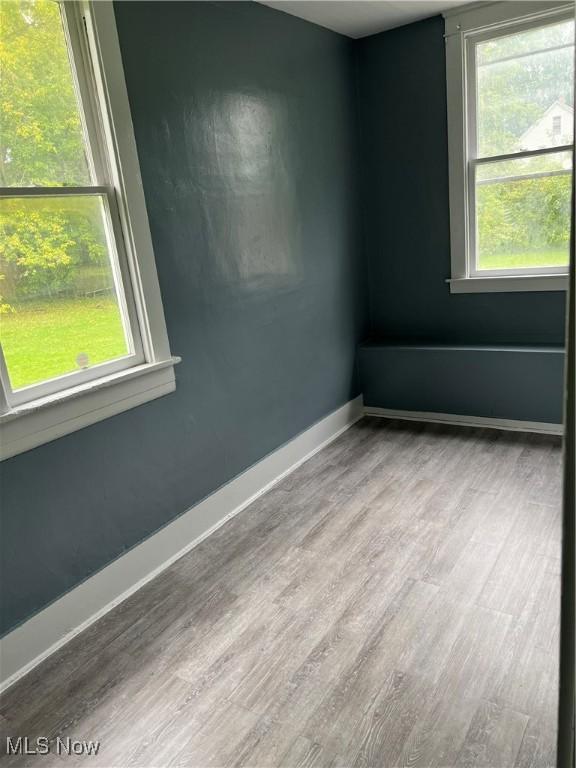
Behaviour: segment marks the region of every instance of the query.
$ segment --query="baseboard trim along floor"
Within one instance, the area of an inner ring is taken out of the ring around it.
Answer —
[[[1,672],[0,691],[5,690],[44,660],[117,605],[126,599],[219,528],[309,458],[335,439],[363,416],[362,399],[360,395],[333,412],[264,458],[151,536],[62,596],[5,636],[0,642]]]
[[[453,425],[493,428],[503,430],[517,431],[556,435],[564,435],[564,429],[563,424],[515,420],[452,414],[399,410],[365,406],[364,415],[384,418],[419,421]]]

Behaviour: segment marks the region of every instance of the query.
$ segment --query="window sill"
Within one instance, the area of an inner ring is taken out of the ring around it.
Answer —
[[[480,293],[503,292],[558,291],[567,291],[569,279],[567,275],[555,275],[492,276],[488,277],[475,277],[448,279],[451,293]]]
[[[0,461],[39,446],[87,426],[167,394],[175,390],[174,365],[181,361],[179,357],[173,357],[163,361],[141,365],[16,407],[0,415]]]

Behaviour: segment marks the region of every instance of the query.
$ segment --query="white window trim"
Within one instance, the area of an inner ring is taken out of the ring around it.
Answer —
[[[568,287],[568,269],[531,270],[530,274],[506,274],[502,272],[474,275],[470,265],[471,245],[469,241],[468,213],[469,209],[470,183],[467,160],[469,131],[467,124],[466,94],[468,89],[466,67],[466,44],[472,34],[496,30],[512,23],[522,24],[552,17],[560,19],[574,17],[574,5],[561,0],[538,2],[531,0],[517,0],[508,2],[475,3],[444,12],[445,24],[449,164],[450,232],[451,242],[451,278],[447,279],[451,293],[470,293],[536,291],[565,291]]]
[[[82,2],[64,2],[64,6],[76,66],[92,66],[74,43],[73,25],[77,25],[77,32],[84,34],[84,23],[89,42],[99,96],[106,108],[107,118],[105,122],[106,140],[113,153],[115,168],[111,170],[115,190],[107,192],[116,195],[123,238],[126,245],[130,280],[141,339],[142,354],[131,367],[107,368],[104,376],[86,381],[79,377],[72,379],[70,388],[49,391],[31,402],[8,404],[0,387],[0,461],[173,391],[175,387],[174,365],[181,359],[171,356],[161,297],[132,122],[112,2],[105,0]],[[6,375],[4,360],[0,354],[0,367]]]

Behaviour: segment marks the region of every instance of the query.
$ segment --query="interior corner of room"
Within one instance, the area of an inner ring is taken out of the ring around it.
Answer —
[[[460,35],[463,48],[495,39],[486,35],[485,7],[527,6],[511,32],[505,15],[496,22],[510,34],[538,29],[538,20],[572,23],[572,42],[540,44],[574,54],[572,11],[565,2],[62,2],[75,91],[81,104],[100,99],[113,115],[100,125],[99,106],[85,107],[79,132],[94,150],[85,179],[7,182],[17,156],[0,138],[0,212],[35,228],[34,208],[57,200],[97,201],[102,238],[87,249],[82,296],[99,303],[85,325],[109,312],[106,333],[122,327],[122,350],[93,362],[81,348],[68,367],[41,382],[32,366],[17,368],[20,320],[29,307],[40,342],[26,358],[39,360],[46,307],[33,293],[36,259],[26,264],[31,287],[18,294],[15,231],[0,220],[6,257],[0,284],[0,552],[2,733],[102,740],[103,765],[424,765],[546,766],[556,764],[562,437],[565,431],[569,235],[553,220],[553,245],[536,246],[543,204],[536,190],[524,209],[500,191],[507,185],[553,179],[545,203],[572,222],[573,101],[560,94],[531,108],[516,149],[499,135],[484,153],[476,135],[462,150],[467,176],[456,179],[447,35]],[[12,0],[20,25],[33,26],[34,11],[50,0]],[[572,121],[571,137],[541,149],[546,115],[553,132]],[[96,259],[108,248],[110,286],[94,284]],[[68,260],[56,225],[49,242],[65,276]],[[511,249],[527,209],[537,228]],[[77,285],[48,289],[68,304],[79,295]],[[465,185],[469,209],[454,207],[454,184]],[[459,231],[455,216],[477,215],[472,234]],[[467,14],[469,27],[455,31],[453,13]],[[499,220],[504,235],[490,239],[487,222]],[[499,63],[473,49],[477,67]],[[67,317],[64,335],[71,340],[81,330]],[[6,124],[27,123],[5,106]],[[61,376],[75,376],[69,389],[57,386]],[[90,51],[100,60],[96,75],[87,59]],[[150,685],[150,719],[141,685]]]

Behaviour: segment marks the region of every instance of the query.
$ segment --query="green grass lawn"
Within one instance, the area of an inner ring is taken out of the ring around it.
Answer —
[[[16,389],[79,369],[75,359],[79,353],[87,353],[91,365],[123,356],[128,352],[118,308],[114,298],[106,296],[94,298],[64,299],[32,304],[24,303],[13,307],[14,311],[0,315],[0,337],[12,385]]]
[[[538,251],[514,253],[482,254],[479,260],[481,269],[504,269],[524,267],[567,266],[569,262],[569,255],[568,246],[564,249],[558,250]]]

